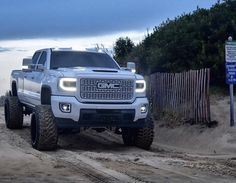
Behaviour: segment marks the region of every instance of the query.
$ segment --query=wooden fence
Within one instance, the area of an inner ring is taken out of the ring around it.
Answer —
[[[187,121],[192,120],[195,122],[210,122],[210,112],[209,91],[210,73],[210,69],[203,69],[199,70],[191,70],[187,72],[179,73],[156,73],[151,75],[148,79],[148,93],[149,99],[152,105],[152,110],[156,112],[172,112],[183,118]]]

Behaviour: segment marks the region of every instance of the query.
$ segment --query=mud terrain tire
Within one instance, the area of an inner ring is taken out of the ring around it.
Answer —
[[[51,106],[49,105],[38,105],[40,106],[36,106],[35,111],[32,115],[31,120],[31,140],[33,148],[37,149],[38,150],[46,150],[44,151],[54,150],[57,148],[58,134],[57,127],[56,125],[54,116],[51,110]]]
[[[10,129],[21,129],[23,126],[23,109],[22,105],[19,101],[17,96],[7,96],[5,100],[4,109],[5,117],[6,127]]]
[[[143,149],[148,150],[149,150],[151,145],[153,141],[154,135],[154,124],[151,116],[147,115],[149,116],[145,119],[143,120],[146,120],[146,126],[143,128],[138,128],[136,132],[135,143],[136,146]]]

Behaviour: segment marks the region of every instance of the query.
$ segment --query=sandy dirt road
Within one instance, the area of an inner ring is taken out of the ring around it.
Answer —
[[[236,182],[236,158],[232,157],[224,157],[215,155],[201,156],[198,154],[188,154],[181,152],[169,151],[162,149],[161,150],[155,141],[151,150],[147,151],[134,147],[125,147],[122,142],[120,136],[108,132],[98,133],[94,131],[86,131],[79,134],[65,134],[60,136],[58,150],[53,152],[40,152],[32,149],[30,142],[30,137],[29,118],[25,120],[23,130],[10,130],[6,129],[4,122],[3,108],[0,108],[0,182],[52,182],[103,182],[107,183],[114,182],[139,182],[143,183],[150,182],[169,182],[173,183],[192,182],[198,182],[207,183],[212,182],[217,183]]]

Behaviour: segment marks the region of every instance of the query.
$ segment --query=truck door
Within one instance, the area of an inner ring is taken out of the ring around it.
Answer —
[[[39,64],[40,66],[44,66],[45,69],[46,67],[47,53],[46,51],[42,51],[42,52],[39,59],[35,69],[32,73],[34,77],[32,78],[32,82],[31,89],[33,93],[33,98],[31,102],[35,105],[40,105],[41,103],[40,94],[41,96],[41,84],[43,79],[45,75],[44,69],[40,68],[39,69]]]
[[[24,87],[23,89],[24,91],[24,96],[25,102],[30,103],[28,104],[33,104],[32,102],[35,97],[34,98],[34,93],[32,91],[32,83],[33,85],[32,81],[34,78],[34,73],[33,73],[36,67],[37,62],[41,54],[41,51],[36,52],[33,56],[32,61],[32,70],[30,71],[25,72],[24,75],[24,85],[23,83]]]

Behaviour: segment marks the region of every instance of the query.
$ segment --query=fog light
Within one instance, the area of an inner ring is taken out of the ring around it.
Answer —
[[[147,105],[142,105],[140,109],[141,113],[146,113],[147,111]]]
[[[65,113],[70,113],[71,111],[71,104],[69,103],[59,103],[59,107],[62,112]]]

